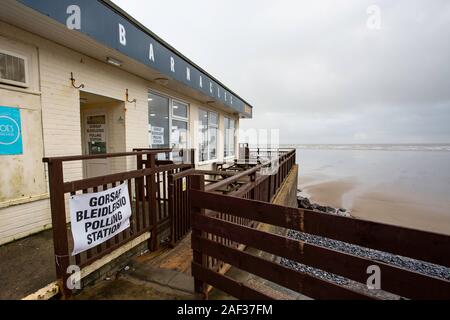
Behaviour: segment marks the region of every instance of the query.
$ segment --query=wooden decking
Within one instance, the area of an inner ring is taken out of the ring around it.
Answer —
[[[192,260],[192,251],[190,247],[190,237],[186,237],[174,248],[164,247],[160,250],[156,252],[150,252],[132,259],[128,267],[120,271],[112,278],[97,282],[97,284],[86,288],[78,295],[74,296],[74,299],[81,300],[89,299],[102,300],[102,299],[113,300],[125,299],[126,300],[164,300],[168,299],[172,300],[185,299],[191,300],[202,298],[194,294],[193,279],[191,276],[190,264]]]

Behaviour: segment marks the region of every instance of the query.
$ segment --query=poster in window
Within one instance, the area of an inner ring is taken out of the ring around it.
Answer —
[[[151,141],[152,145],[163,145],[165,144],[164,137],[164,128],[162,127],[158,127],[152,126],[152,128]]]
[[[153,133],[152,136],[152,145],[164,145],[164,135],[156,134]]]

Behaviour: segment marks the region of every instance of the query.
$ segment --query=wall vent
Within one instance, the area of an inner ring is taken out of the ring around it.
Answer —
[[[14,54],[4,51],[0,50],[0,83],[17,86],[25,88],[29,86],[28,83],[28,73],[27,58]]]

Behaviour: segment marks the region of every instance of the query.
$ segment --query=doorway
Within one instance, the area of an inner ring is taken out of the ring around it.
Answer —
[[[107,125],[106,112],[101,109],[96,110],[94,109],[84,113],[84,137],[83,141],[84,147],[83,155],[96,155],[108,153],[108,144]],[[96,176],[107,175],[109,171],[108,166],[108,159],[93,159],[91,160],[85,160],[85,177],[92,177]]]
[[[125,120],[124,102],[116,100],[111,98],[84,92],[80,92],[81,121],[82,143],[82,149],[83,155],[99,155],[108,153],[125,152]],[[124,169],[125,164],[119,163],[126,160],[114,159],[100,158],[102,159],[91,159],[83,161],[83,178],[90,178],[114,173]]]

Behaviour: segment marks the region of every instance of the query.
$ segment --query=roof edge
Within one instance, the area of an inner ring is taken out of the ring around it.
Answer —
[[[205,70],[197,64],[188,58],[178,50],[169,44],[164,40],[149,29],[129,14],[119,6],[110,0],[98,0],[103,3],[110,8],[134,25],[158,41],[169,50],[175,53],[188,63],[197,68],[206,75],[240,99],[251,108],[253,109],[252,105],[233,90],[232,90],[222,82]]]

